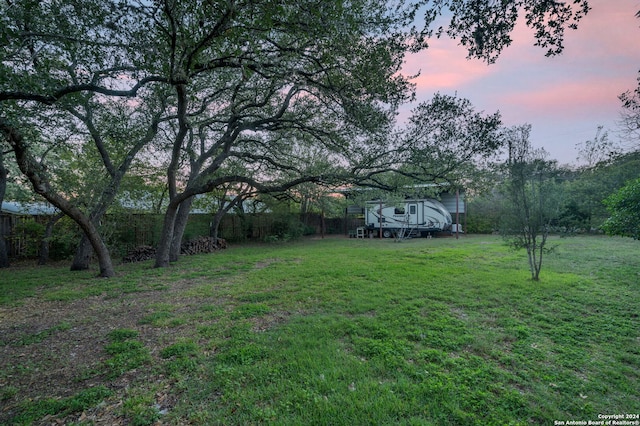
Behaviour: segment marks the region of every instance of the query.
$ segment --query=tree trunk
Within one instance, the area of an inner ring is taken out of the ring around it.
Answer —
[[[180,255],[182,239],[188,222],[189,215],[193,201],[193,196],[180,204],[176,217],[174,225],[173,235],[171,243],[170,254],[169,260],[173,262],[177,261]]]
[[[6,190],[8,171],[4,165],[4,154],[0,148],[0,207],[3,202]],[[2,230],[0,227],[0,268],[6,268],[10,266],[8,255],[8,251],[4,237],[2,234]]]
[[[110,255],[110,254],[106,245],[95,228],[93,228],[92,235],[89,237],[92,242],[92,246],[96,254],[97,254],[100,271],[99,276],[108,278],[115,276],[115,272]]]
[[[88,238],[97,256],[99,264],[101,277],[110,277],[115,276],[115,272],[108,249],[105,244],[96,228],[87,215],[59,194],[52,190],[43,168],[33,157],[28,150],[28,144],[24,142],[22,135],[15,129],[0,119],[0,129],[6,136],[9,143],[13,148],[17,164],[20,169],[29,180],[33,187],[36,193],[42,196],[77,223]]]
[[[58,213],[50,218],[46,225],[45,232],[41,241],[40,248],[39,258],[38,263],[40,265],[44,265],[48,262],[50,253],[50,241],[53,231],[55,224],[65,215],[62,213]]]
[[[170,252],[174,231],[174,229],[178,206],[170,202],[165,213],[161,234],[161,238],[156,253],[156,260],[154,266],[155,268],[168,267],[170,264]]]
[[[210,235],[214,240],[215,242],[218,238],[219,232],[219,227],[224,216],[225,212],[224,210],[218,210],[214,216],[213,222],[212,224],[211,235]]]
[[[89,219],[94,228],[98,228],[101,219],[104,215],[108,207],[113,201],[115,199],[116,189],[119,185],[121,179],[121,175],[118,177],[113,179],[112,184],[102,192],[100,202],[94,207],[89,216]],[[86,235],[83,235],[79,243],[70,268],[73,271],[88,270],[90,267],[90,263],[93,253],[92,246]]]
[[[70,270],[75,271],[88,270],[90,266],[90,262],[93,251],[91,244],[88,239],[86,235],[83,234],[77,247],[77,249],[70,267]]]
[[[52,203],[57,207],[64,212],[79,225],[94,251],[97,257],[100,271],[99,276],[107,278],[115,276],[115,273],[109,251],[99,232],[90,219],[78,209],[68,204],[61,201],[59,205]],[[60,201],[59,198],[55,201]]]
[[[225,204],[225,200],[223,197],[220,201],[219,207],[214,216],[212,225],[211,234],[210,236],[214,238],[214,241],[217,241],[219,233],[219,227],[225,215],[233,208],[237,206],[241,206],[243,201],[247,195],[247,191],[242,191],[240,194],[236,195],[232,201]],[[243,210],[240,207],[238,214],[240,215]]]
[[[8,256],[8,252],[4,237],[0,235],[0,268],[7,268],[11,265],[10,264]]]

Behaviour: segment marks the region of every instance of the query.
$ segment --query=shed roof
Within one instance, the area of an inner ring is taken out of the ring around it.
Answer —
[[[42,215],[53,215],[58,213],[58,209],[50,204],[43,202],[27,202],[7,201],[3,201],[0,210],[0,212],[7,214],[31,216]]]

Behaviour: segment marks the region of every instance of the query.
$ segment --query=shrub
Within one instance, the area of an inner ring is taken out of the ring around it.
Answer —
[[[607,234],[612,235],[628,236],[636,239],[640,239],[640,178],[630,182],[615,193],[608,197],[604,202],[611,215],[605,222],[602,227]]]

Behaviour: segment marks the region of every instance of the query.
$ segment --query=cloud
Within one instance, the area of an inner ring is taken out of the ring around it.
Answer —
[[[413,80],[420,92],[432,94],[443,89],[454,89],[477,81],[491,73],[491,68],[481,61],[466,59],[467,52],[464,48],[458,45],[457,41],[446,38],[431,40],[429,49],[425,52],[408,56],[403,71],[408,75],[414,75],[420,72],[419,76]]]
[[[494,98],[496,103],[508,107],[505,112],[510,110],[518,115],[556,118],[560,115],[566,119],[572,118],[597,117],[603,109],[618,108],[619,104],[617,97],[620,88],[625,87],[623,83],[613,81],[603,82],[598,79],[581,79],[573,82],[567,80],[559,81],[551,85],[545,85],[542,90],[531,89],[527,90],[512,90],[498,95]]]

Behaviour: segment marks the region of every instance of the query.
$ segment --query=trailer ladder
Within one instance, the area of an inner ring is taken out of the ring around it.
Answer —
[[[403,224],[401,228],[398,228],[397,232],[395,233],[396,241],[400,241],[401,240],[410,238],[413,236],[416,229],[415,227],[410,227],[410,224],[409,215],[407,214],[404,221],[401,223]]]

